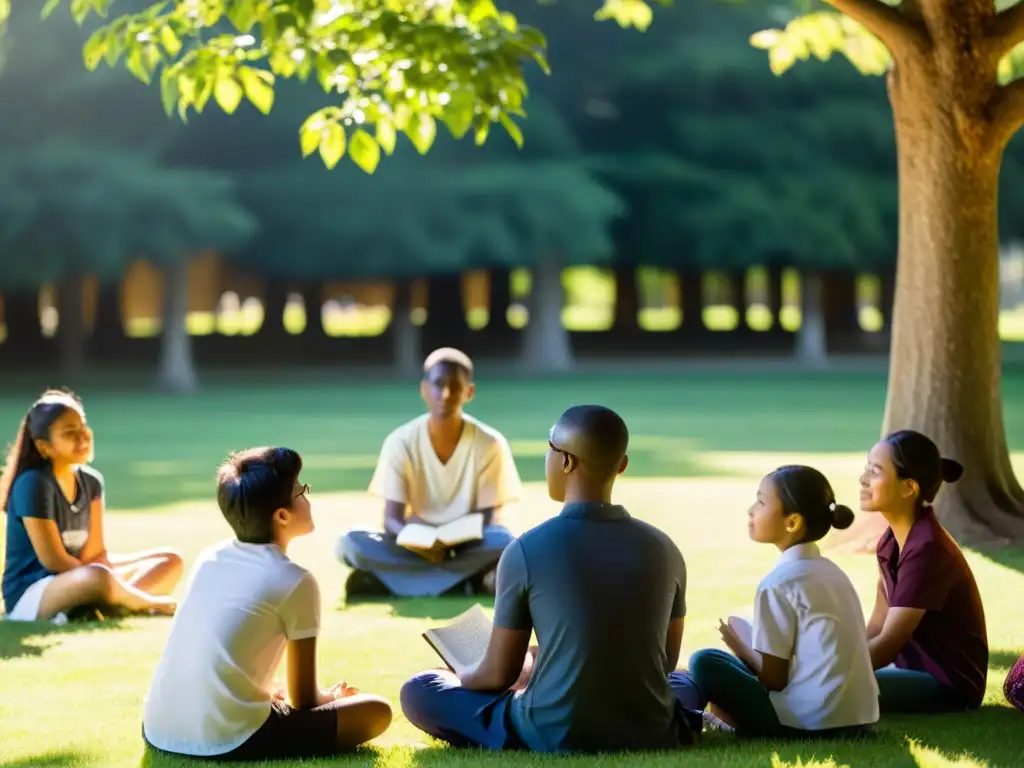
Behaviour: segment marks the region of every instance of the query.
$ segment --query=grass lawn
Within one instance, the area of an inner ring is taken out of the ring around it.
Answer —
[[[333,560],[333,541],[348,526],[375,523],[380,507],[358,490],[367,481],[377,446],[389,427],[417,410],[416,395],[405,387],[344,384],[335,387],[215,389],[191,400],[162,400],[143,394],[85,394],[98,439],[97,465],[106,475],[113,514],[108,517],[108,538],[114,551],[164,544],[178,547],[191,562],[199,550],[229,533],[208,498],[214,464],[230,447],[284,441],[307,454],[318,532],[294,545],[292,556],[318,574],[325,602],[320,658],[323,683],[341,679],[394,699],[404,678],[438,662],[418,634],[470,606],[466,599],[419,600],[345,606],[342,591],[346,570]],[[758,476],[784,460],[811,462],[831,476],[841,500],[851,499],[864,453],[876,436],[885,382],[873,376],[742,379],[707,376],[530,383],[488,383],[474,412],[507,432],[527,479],[538,480],[545,430],[568,403],[594,399],[621,409],[635,433],[630,476],[620,485],[618,497],[636,514],[666,529],[682,547],[690,572],[685,653],[717,643],[716,618],[748,607],[756,584],[775,559],[771,551],[747,541],[744,516]],[[986,707],[968,715],[886,719],[871,744],[736,744],[711,736],[693,753],[593,758],[544,758],[456,751],[429,743],[398,714],[392,727],[373,747],[332,763],[397,768],[416,765],[517,766],[546,762],[575,765],[708,766],[1020,766],[1024,760],[1024,718],[1002,702],[1001,679],[1024,647],[1024,617],[1015,600],[1024,589],[1024,551],[969,553],[987,605],[992,658]],[[61,628],[0,622],[0,766],[185,766],[193,763],[144,754],[139,736],[140,705],[169,627],[167,619],[137,619]],[[515,529],[530,527],[558,510],[533,483],[509,519]],[[1008,377],[1005,388],[1007,423],[1011,440],[1024,433],[1024,378]],[[837,556],[865,597],[872,595],[876,569],[869,556]],[[9,432],[32,393],[0,397],[0,429]]]

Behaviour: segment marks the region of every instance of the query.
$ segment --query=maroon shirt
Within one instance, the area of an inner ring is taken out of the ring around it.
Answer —
[[[980,706],[985,692],[989,654],[984,611],[978,587],[963,553],[929,508],[913,524],[901,553],[891,527],[881,536],[877,548],[877,559],[889,606],[922,609],[927,611],[911,637],[894,660],[897,667],[929,673],[943,684],[951,686],[964,696],[966,707]]]

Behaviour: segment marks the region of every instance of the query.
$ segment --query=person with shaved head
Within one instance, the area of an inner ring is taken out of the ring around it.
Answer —
[[[478,746],[494,749],[527,749],[539,752],[592,752],[669,749],[692,745],[702,725],[700,715],[676,700],[667,676],[678,666],[685,611],[686,571],[683,557],[669,537],[655,527],[634,518],[623,507],[612,502],[613,486],[627,467],[628,429],[619,414],[598,404],[569,407],[550,431],[545,468],[549,496],[564,505],[561,514],[529,531],[508,546],[499,563],[493,627],[485,655],[476,666],[460,678],[451,672],[428,671],[414,677],[401,688],[401,705],[408,720],[424,732],[457,746]],[[534,631],[539,645],[528,646]]]
[[[369,491],[384,501],[384,531],[351,530],[338,541],[337,556],[352,569],[345,588],[349,597],[365,595],[434,596],[456,589],[493,594],[496,563],[513,537],[498,518],[502,507],[518,499],[522,487],[508,441],[498,431],[463,412],[475,393],[472,360],[460,350],[443,347],[430,354],[424,362],[420,393],[429,411],[395,430],[385,438]],[[482,538],[450,546],[440,543],[429,549],[411,549],[400,545],[398,536],[407,525],[414,523],[438,528],[475,513],[483,514]]]

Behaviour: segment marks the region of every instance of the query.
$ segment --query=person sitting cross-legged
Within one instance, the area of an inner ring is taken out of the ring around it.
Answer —
[[[180,605],[143,706],[143,738],[149,746],[172,754],[221,760],[261,760],[326,756],[346,751],[383,733],[391,722],[391,707],[385,699],[358,692],[343,682],[323,691],[317,681],[317,638],[320,633],[321,599],[318,583],[311,573],[289,559],[286,553],[291,540],[314,531],[308,487],[300,482],[301,456],[287,448],[255,448],[231,456],[218,472],[217,504],[237,537],[206,549],[193,568],[188,592]],[[282,657],[286,657],[286,686],[273,682]]]
[[[408,680],[400,692],[402,709],[410,723],[430,735],[455,745],[548,752],[597,752],[678,748],[693,743],[701,716],[688,717],[669,686],[668,674],[677,664],[683,632],[686,574],[683,556],[667,535],[611,502],[613,484],[627,464],[628,430],[619,415],[601,406],[575,406],[566,411],[551,430],[545,468],[550,498],[565,503],[560,514],[524,534],[507,548],[499,562],[493,627],[484,658],[460,679],[450,672],[427,671]],[[536,631],[537,648],[529,648],[531,632]]]
[[[500,433],[463,412],[475,393],[472,362],[463,352],[443,347],[426,358],[420,390],[429,412],[396,429],[385,439],[369,491],[384,500],[384,531],[352,530],[340,537],[336,556],[353,570],[345,587],[349,597],[388,593],[399,596],[437,596],[462,585],[469,591],[493,593],[494,567],[513,536],[497,517],[502,507],[518,499],[521,492],[520,480],[508,442]],[[481,525],[464,541],[450,546],[442,542],[425,548],[410,548],[400,535],[410,523],[428,531],[467,520],[474,513]]]
[[[754,600],[754,619],[747,638],[731,621],[720,623],[720,634],[733,655],[717,649],[704,649],[692,654],[688,672],[676,672],[670,677],[679,697],[696,709],[709,706],[710,725],[726,726],[741,736],[762,738],[857,737],[867,734],[879,717],[878,692],[863,627],[864,619],[859,596],[846,574],[832,560],[822,557],[817,543],[833,528],[848,528],[855,516],[847,506],[837,504],[831,485],[822,473],[808,466],[791,465],[778,468],[763,479],[748,514],[751,539],[778,548],[780,555],[774,569],[759,583]]]

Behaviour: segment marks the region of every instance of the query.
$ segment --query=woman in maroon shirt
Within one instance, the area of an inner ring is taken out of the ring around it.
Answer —
[[[1004,685],[1004,694],[1008,701],[1020,710],[1024,712],[1024,655],[1022,655],[1011,670],[1006,679]]]
[[[880,704],[882,712],[929,712],[962,710],[979,707],[984,697],[988,662],[988,646],[984,613],[978,587],[961,550],[936,517],[932,504],[943,482],[956,482],[964,470],[958,462],[943,458],[933,441],[918,432],[903,430],[888,436],[872,448],[861,482],[860,506],[863,511],[881,513],[890,525],[877,544],[877,559],[880,571],[875,606],[868,623],[869,646],[880,690]]]

